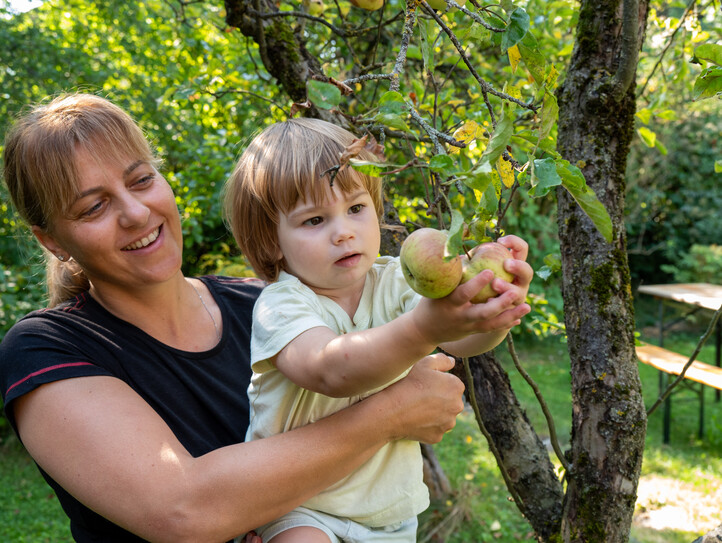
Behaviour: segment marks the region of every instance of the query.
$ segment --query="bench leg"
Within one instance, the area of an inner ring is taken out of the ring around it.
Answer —
[[[663,443],[667,445],[670,441],[671,408],[671,394],[664,400],[663,413]],[[669,378],[665,373],[664,375],[660,375],[660,384],[664,383],[664,388],[661,390],[665,390],[668,382]]]
[[[700,399],[699,425],[698,436],[701,441],[704,437],[704,413],[705,409],[704,400],[704,385],[700,384],[700,389],[699,393]]]

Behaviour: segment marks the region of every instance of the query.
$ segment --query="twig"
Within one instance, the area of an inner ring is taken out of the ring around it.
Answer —
[[[706,331],[700,339],[694,351],[677,377],[665,390],[647,412],[647,416],[654,412],[668,397],[672,391],[684,378],[686,371],[693,363],[700,351],[702,347],[713,331],[722,313],[722,305],[720,308],[715,312]]]
[[[537,384],[535,382],[522,366],[516,353],[511,334],[507,334],[506,339],[509,352],[513,360],[515,366],[524,379],[532,389],[540,405],[546,420],[549,431],[551,444],[557,456],[565,471],[569,471],[569,465],[560,447],[553,419],[546,403]]]
[[[405,17],[404,28],[400,47],[392,73],[393,77],[390,86],[390,91],[398,91],[400,87],[400,75],[404,70],[404,66],[406,62],[408,48],[413,30],[416,23],[416,4],[409,2],[405,11]]]
[[[647,86],[656,70],[660,66],[664,56],[672,44],[677,33],[683,26],[685,20],[689,13],[696,3],[697,0],[691,0],[682,16],[680,17],[678,25],[671,34],[669,40],[665,46],[652,70],[637,94],[638,97],[642,96]]]
[[[452,42],[467,66],[471,74],[477,81],[481,87],[482,93],[484,94],[487,107],[491,113],[491,106],[486,97],[486,92],[503,99],[517,104],[526,109],[536,112],[540,108],[532,103],[527,103],[512,96],[495,90],[492,86],[481,77],[469,60],[456,36],[433,9],[429,5],[425,0],[420,0],[420,2],[436,21]]]

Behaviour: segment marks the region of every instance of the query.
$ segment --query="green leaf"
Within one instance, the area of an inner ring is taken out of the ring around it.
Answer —
[[[565,160],[557,161],[557,171],[562,179],[562,184],[567,190],[590,219],[607,242],[612,243],[613,228],[611,219],[606,209],[598,199],[595,193],[587,186],[586,181],[580,169]]]
[[[640,121],[646,125],[650,122],[652,115],[652,111],[647,108],[642,108],[635,113],[635,115]]]
[[[377,162],[373,162],[351,158],[349,161],[350,166],[355,170],[372,177],[379,177],[387,167],[394,167],[393,164]]]
[[[374,120],[391,128],[392,128],[404,131],[409,131],[409,128],[405,120],[405,118],[397,114],[390,114],[380,113],[374,116]]]
[[[439,173],[447,173],[454,168],[454,161],[449,155],[440,154],[432,157],[429,163],[429,168],[433,171]]]
[[[529,28],[529,16],[523,8],[519,7],[511,13],[510,20],[502,36],[501,44],[502,52],[504,55],[509,48],[519,43],[523,39]]]
[[[542,197],[547,195],[553,188],[562,184],[562,180],[557,172],[555,160],[551,158],[533,160],[531,167],[531,188],[529,191],[530,196],[535,197]]]
[[[451,209],[451,225],[448,232],[448,236],[445,248],[444,260],[448,260],[460,254],[463,250],[463,240],[464,222],[462,214],[457,209]]]
[[[398,91],[389,91],[384,93],[379,100],[379,111],[386,113],[396,113],[394,114],[406,113],[408,108],[403,96]]]
[[[714,169],[715,173],[722,173],[722,160],[716,160],[714,165]]]
[[[489,143],[487,147],[484,151],[480,159],[480,163],[487,162],[494,165],[498,159],[506,148],[513,133],[513,121],[508,115],[504,115],[499,121],[492,135]]]
[[[657,140],[655,142],[655,147],[660,153],[661,154],[665,156],[669,153],[666,147],[661,141]]]
[[[331,109],[338,106],[341,102],[342,98],[342,94],[339,88],[329,83],[313,80],[309,80],[306,85],[307,93],[307,97],[313,104],[322,109]]]
[[[433,42],[435,33],[436,24],[430,20],[420,19],[417,22],[417,26],[420,36],[420,47],[422,55],[424,72],[422,73],[433,72],[435,67],[434,60]]]
[[[722,92],[722,67],[718,66],[713,66],[706,69],[700,74],[695,82],[693,92],[693,100],[699,100],[712,97]]]
[[[718,66],[722,66],[722,45],[710,43],[706,43],[695,48],[694,53],[695,57],[711,62]]]
[[[492,166],[488,163],[482,163],[481,165],[473,170],[467,175],[462,177],[464,184],[470,188],[481,193],[484,192],[492,181]]]
[[[637,130],[638,134],[646,146],[651,148],[655,147],[656,137],[656,133],[646,127],[642,127]]]
[[[410,131],[406,121],[408,107],[403,97],[399,92],[393,91],[388,91],[382,95],[379,101],[379,108],[378,112],[372,119],[391,128],[406,131]]]
[[[475,213],[480,219],[485,221],[491,219],[496,212],[498,205],[499,198],[498,197],[497,190],[493,181],[493,177],[491,177],[491,181],[482,194],[478,205],[475,211]]]
[[[543,85],[545,74],[546,60],[544,56],[539,50],[536,38],[529,30],[525,35],[521,42],[517,44],[524,64],[529,71],[537,86]]]
[[[542,140],[548,136],[556,123],[558,116],[559,109],[556,98],[552,92],[545,92],[540,117],[540,130],[539,139]]]

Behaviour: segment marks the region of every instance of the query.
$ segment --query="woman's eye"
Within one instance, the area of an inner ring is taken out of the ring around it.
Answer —
[[[317,216],[318,217],[313,217],[304,221],[303,225],[315,226],[320,224],[323,220],[322,218]]]
[[[364,205],[362,204],[356,204],[352,206],[351,206],[349,210],[351,214],[357,214],[361,212],[364,207]]]
[[[99,212],[102,208],[102,202],[97,202],[90,207],[83,211],[81,215],[84,217],[91,217]]]
[[[154,178],[154,174],[151,174],[144,176],[134,183],[135,185],[140,186],[144,186],[150,183],[151,183]]]

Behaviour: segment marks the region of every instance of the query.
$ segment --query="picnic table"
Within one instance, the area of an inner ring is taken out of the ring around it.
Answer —
[[[664,349],[664,340],[667,330],[688,316],[702,310],[717,311],[722,305],[722,285],[706,283],[684,283],[680,284],[665,284],[643,285],[637,288],[639,293],[652,296],[659,301],[658,320],[658,346],[643,344],[636,349],[639,360],[660,370],[660,394],[666,387],[671,375],[680,375],[691,354],[687,356]],[[698,384],[698,387],[690,386],[699,396],[699,437],[702,438],[704,433],[704,386],[715,387],[716,402],[720,400],[720,392],[722,388],[722,370],[721,365],[722,341],[722,322],[718,321],[715,332],[715,366],[695,360],[685,373],[685,378]],[[671,394],[665,401],[663,412],[663,443],[669,443],[671,420]],[[665,306],[671,302],[675,302],[689,306],[687,311],[671,321],[665,321]]]

